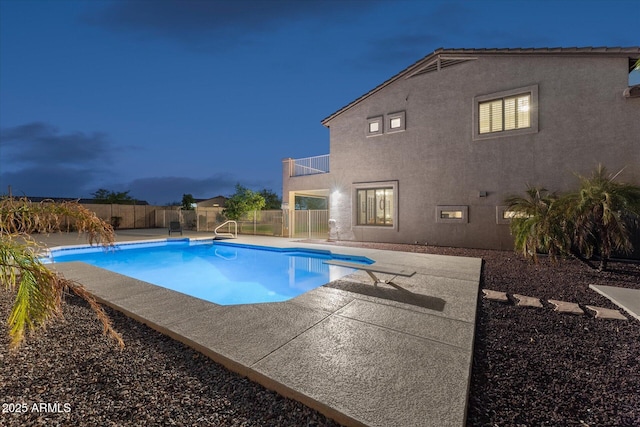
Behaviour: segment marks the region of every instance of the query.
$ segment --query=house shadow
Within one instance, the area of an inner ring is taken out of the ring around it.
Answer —
[[[436,297],[415,293],[405,289],[392,282],[386,284],[392,288],[356,282],[338,280],[325,285],[325,286],[350,292],[373,297],[402,303],[421,307],[437,311],[443,311],[446,303],[444,299]]]

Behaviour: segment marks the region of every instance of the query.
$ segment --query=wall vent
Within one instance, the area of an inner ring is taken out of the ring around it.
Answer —
[[[466,62],[475,60],[476,58],[463,57],[465,58],[455,57],[439,56],[426,64],[420,67],[406,77],[410,78],[415,76],[433,72],[439,71],[443,69]]]

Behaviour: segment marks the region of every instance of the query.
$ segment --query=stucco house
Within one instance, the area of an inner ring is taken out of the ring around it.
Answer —
[[[283,202],[292,208],[296,195],[328,198],[332,238],[347,240],[413,243],[508,250],[513,244],[509,231],[509,212],[505,212],[504,198],[514,194],[524,194],[527,184],[542,186],[553,191],[563,192],[576,188],[577,179],[574,173],[589,174],[600,162],[611,171],[625,170],[618,176],[621,181],[640,183],[640,87],[628,85],[632,65],[640,56],[640,47],[620,48],[587,48],[475,49],[438,49],[324,119],[321,123],[330,129],[330,154],[321,156],[283,160]]]
[[[220,195],[212,198],[206,199],[196,199],[196,204],[198,208],[211,207],[219,207],[224,208],[226,203],[227,197]]]

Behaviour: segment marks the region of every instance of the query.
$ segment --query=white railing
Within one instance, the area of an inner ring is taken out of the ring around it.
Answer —
[[[214,229],[214,232],[215,236],[237,238],[237,222],[233,220],[228,220],[223,223]],[[234,226],[234,233],[230,233],[230,227],[228,227],[228,231],[219,233],[218,230],[224,226],[230,226],[232,223]]]
[[[304,158],[296,159],[292,159],[290,166],[290,176],[300,176],[316,174],[329,173],[329,155],[324,155]]]
[[[293,229],[290,231],[291,237],[300,238],[316,238],[324,239],[328,238],[329,228],[328,229],[329,211],[327,210],[294,210],[291,220],[293,221]]]

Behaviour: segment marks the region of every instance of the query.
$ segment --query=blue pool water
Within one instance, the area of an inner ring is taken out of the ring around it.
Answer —
[[[337,259],[366,264],[373,262],[366,258],[333,254],[329,252],[298,249],[285,249],[214,242],[191,242],[185,239],[143,244],[120,244],[113,250],[106,251],[101,248],[60,249],[51,251],[51,258],[56,262],[80,261],[218,304],[225,305],[284,301],[351,273],[354,269],[324,264],[324,260]]]

